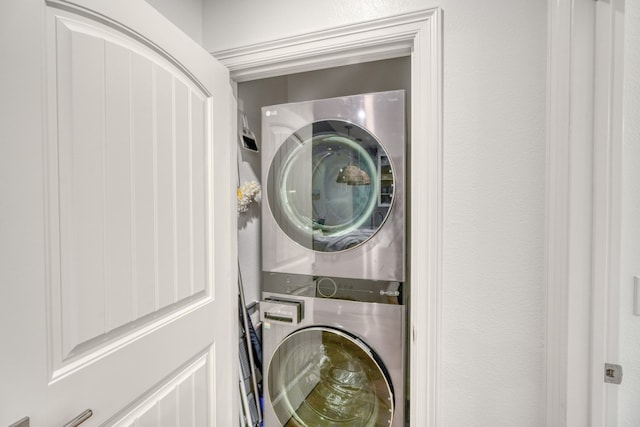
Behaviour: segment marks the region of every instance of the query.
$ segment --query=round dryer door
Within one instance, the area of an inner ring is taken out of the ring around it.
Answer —
[[[394,400],[392,384],[386,371],[375,353],[360,340],[342,331],[324,327],[311,327],[294,332],[281,342],[275,351],[269,367],[267,380],[271,406],[282,426],[310,427],[323,426],[376,427],[390,427],[394,412]]]
[[[286,139],[275,154],[268,173],[267,195],[272,215],[284,233],[300,245],[318,252],[336,252],[351,249],[370,239],[385,222],[393,201],[394,176],[390,159],[382,145],[375,136],[360,126],[341,120],[323,120],[308,125],[298,130]]]

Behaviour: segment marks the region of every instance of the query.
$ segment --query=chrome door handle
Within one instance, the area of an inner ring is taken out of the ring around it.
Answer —
[[[78,426],[88,419],[93,415],[93,413],[91,409],[87,409],[79,415],[63,426],[66,427],[76,427]]]

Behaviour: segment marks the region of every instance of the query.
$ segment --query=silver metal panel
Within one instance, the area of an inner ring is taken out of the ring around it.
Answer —
[[[358,125],[376,137],[383,146],[392,165],[394,177],[393,204],[383,224],[370,239],[354,248],[338,252],[320,252],[306,248],[292,240],[273,217],[282,214],[272,209],[268,197],[263,196],[262,209],[262,269],[267,272],[288,273],[377,280],[404,281],[405,273],[405,130],[404,91],[391,91],[264,107],[262,111],[262,181],[265,194],[273,194],[279,189],[269,187],[268,173],[272,164],[286,161],[278,157],[278,149],[293,133],[311,123],[326,120],[344,120]],[[372,217],[371,222],[372,228],[376,228],[380,221]]]
[[[308,297],[293,297],[289,293],[286,298],[304,301],[305,317],[298,325],[287,325],[264,321],[263,326],[264,382],[268,384],[269,379],[268,375],[270,364],[278,362],[272,360],[274,352],[285,337],[297,330],[312,326],[324,326],[333,327],[355,335],[379,356],[390,377],[394,389],[395,405],[396,409],[393,420],[393,426],[402,426],[404,421],[404,406],[405,386],[404,382],[405,332],[405,307],[401,305],[370,303]],[[264,405],[265,427],[280,427],[270,400],[268,386],[264,386]],[[284,296],[280,294],[264,292],[263,298]]]
[[[265,272],[262,276],[262,291],[265,292],[286,295],[339,299],[354,301],[390,304],[403,304],[403,297],[402,292],[403,284],[397,281],[365,280],[360,279],[301,275]]]

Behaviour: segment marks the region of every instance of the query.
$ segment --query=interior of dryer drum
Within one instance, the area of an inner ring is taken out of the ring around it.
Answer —
[[[294,132],[280,146],[269,169],[268,176],[267,195],[272,213],[281,230],[297,243],[306,248],[321,252],[338,252],[354,248],[370,239],[385,222],[393,203],[394,174],[391,161],[381,142],[373,134],[359,126],[344,120],[324,120],[311,123]]]

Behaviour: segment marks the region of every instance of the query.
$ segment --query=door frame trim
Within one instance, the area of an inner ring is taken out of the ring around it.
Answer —
[[[622,186],[624,39],[624,0],[613,0],[608,2],[597,2],[595,26],[595,56],[594,137],[593,190],[594,194],[593,213],[593,281],[591,368],[593,380],[591,391],[591,421],[594,426],[604,425],[611,426],[617,425],[618,415],[617,407],[619,386],[603,383],[604,363],[619,363],[619,335],[621,246],[622,242]]]
[[[234,83],[307,71],[404,56],[411,56],[411,121],[408,172],[409,179],[408,226],[409,283],[420,284],[411,288],[411,301],[409,307],[409,395],[413,404],[409,404],[409,415],[412,426],[437,427],[439,415],[439,393],[441,322],[442,230],[442,164],[443,160],[442,137],[442,9],[434,8],[389,17],[211,53],[217,59],[229,68],[231,78]],[[412,222],[410,218],[422,218]]]
[[[548,0],[549,16],[547,174],[546,273],[547,305],[546,348],[546,425],[550,427],[614,425],[615,390],[603,383],[604,360],[615,363],[617,346],[618,278],[620,226],[620,168],[622,136],[622,44],[623,19],[620,15],[622,0],[608,2]]]
[[[589,421],[590,357],[590,327],[592,283],[591,260],[592,235],[591,212],[593,200],[591,186],[592,179],[593,107],[593,71],[594,55],[592,42],[594,34],[593,22],[595,11],[594,1],[568,1],[548,0],[548,16],[547,140],[545,255],[546,309],[545,358],[545,404],[544,425],[551,427],[578,425],[587,426]]]

